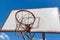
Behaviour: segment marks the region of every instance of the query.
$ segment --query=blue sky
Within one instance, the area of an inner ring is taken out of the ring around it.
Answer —
[[[59,7],[60,10],[60,0],[0,0],[0,28],[1,28],[3,24],[11,10],[18,9],[33,8],[41,8],[54,7]],[[45,35],[47,40],[60,40],[60,34],[48,34],[46,33]],[[16,33],[13,32],[0,32],[0,35],[2,33],[6,33],[8,36],[9,34],[10,40],[22,40],[21,35],[20,38],[17,37],[18,35],[15,36],[14,34]],[[40,35],[38,32],[35,36],[35,37],[42,38],[41,32]],[[38,36],[39,35],[41,36]]]

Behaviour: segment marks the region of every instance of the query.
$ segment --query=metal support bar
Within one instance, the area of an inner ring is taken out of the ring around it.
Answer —
[[[42,35],[42,39],[45,40],[45,33],[43,31]]]
[[[25,40],[24,36],[21,31],[21,34],[24,40]]]

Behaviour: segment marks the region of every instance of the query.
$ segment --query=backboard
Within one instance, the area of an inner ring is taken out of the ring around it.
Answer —
[[[60,32],[60,25],[58,13],[58,8],[56,7],[52,8],[43,8],[31,9],[24,9],[22,10],[27,10],[31,12],[35,15],[36,19],[33,25],[31,30],[29,31],[34,32]],[[16,12],[20,10],[12,10],[11,12],[4,23],[1,30],[5,30],[10,31],[8,30],[15,31],[16,27],[16,22],[17,24],[15,17]],[[24,30],[21,28],[19,28],[19,30]]]

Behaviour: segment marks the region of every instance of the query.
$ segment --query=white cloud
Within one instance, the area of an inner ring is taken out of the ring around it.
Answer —
[[[8,35],[4,33],[1,33],[0,38],[5,39],[6,37],[6,40],[10,40]]]
[[[0,38],[5,39],[4,36],[0,35]]]

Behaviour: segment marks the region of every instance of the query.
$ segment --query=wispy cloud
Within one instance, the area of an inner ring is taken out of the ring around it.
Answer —
[[[4,36],[0,35],[0,38],[5,39]]]
[[[0,38],[8,40],[10,40],[8,35],[4,33],[1,33]]]

